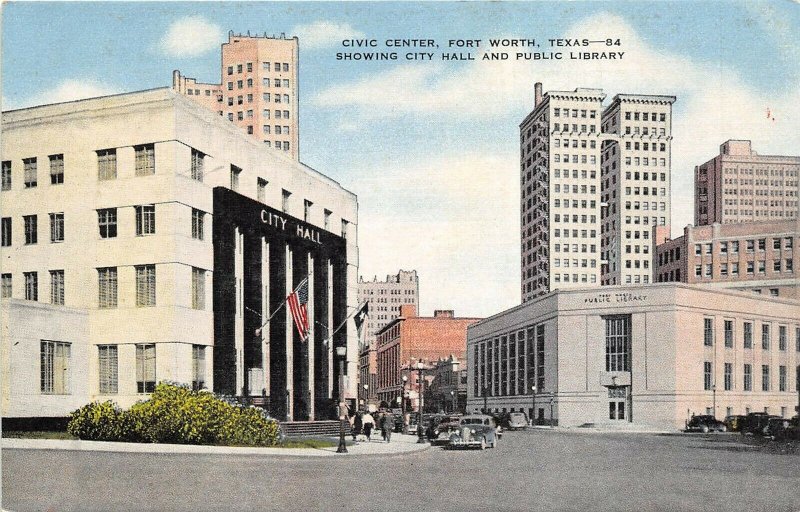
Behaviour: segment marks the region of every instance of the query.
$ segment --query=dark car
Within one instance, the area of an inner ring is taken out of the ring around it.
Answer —
[[[741,428],[741,432],[746,435],[763,435],[763,430],[766,426],[769,420],[770,416],[768,413],[760,412],[753,412],[746,415]]]
[[[743,426],[746,416],[742,415],[729,415],[723,420],[727,427],[728,431],[735,432],[740,432]]]
[[[688,422],[686,430],[689,431],[699,431],[705,433],[712,431],[727,432],[727,426],[722,422],[718,420],[713,416],[709,415],[698,415],[692,417]]]
[[[449,444],[451,433],[459,429],[461,415],[449,415],[441,418],[438,424],[433,428],[428,437],[429,441],[432,445],[443,444]]]
[[[766,425],[763,429],[762,432],[765,437],[779,438],[783,438],[785,432],[790,426],[790,420],[779,416],[771,416],[768,420]]]
[[[487,447],[496,448],[498,439],[497,432],[497,427],[493,417],[486,415],[464,415],[460,420],[459,427],[451,433],[449,448],[469,448],[474,447],[483,450]]]

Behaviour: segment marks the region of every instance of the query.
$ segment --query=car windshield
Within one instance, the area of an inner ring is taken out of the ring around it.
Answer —
[[[482,424],[483,420],[480,418],[465,418],[461,420],[462,425],[463,424],[470,424],[468,425],[477,424]]]

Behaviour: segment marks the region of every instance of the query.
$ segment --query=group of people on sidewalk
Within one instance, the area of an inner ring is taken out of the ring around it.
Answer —
[[[391,441],[391,435],[395,425],[395,419],[391,411],[381,411],[376,414],[378,417],[377,424],[372,414],[368,411],[363,412],[357,411],[349,417],[351,427],[352,437],[354,441],[358,441],[360,436],[363,434],[367,441],[371,441],[372,431],[377,428],[381,430],[383,440],[387,443]]]

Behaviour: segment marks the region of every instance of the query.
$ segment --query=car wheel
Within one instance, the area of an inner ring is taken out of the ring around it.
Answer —
[[[487,446],[486,440],[485,437],[482,437],[481,439],[480,448],[481,450],[485,450]]]
[[[702,433],[708,433],[709,431],[709,427],[707,425],[703,425],[701,428]]]
[[[724,424],[722,427],[721,425],[720,432],[727,432],[727,428]]]

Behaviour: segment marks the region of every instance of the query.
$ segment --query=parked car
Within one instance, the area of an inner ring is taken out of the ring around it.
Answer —
[[[416,435],[418,428],[418,418],[416,414],[412,413],[409,418],[409,423],[405,433],[411,435]]]
[[[516,430],[523,429],[527,428],[528,424],[528,418],[524,412],[513,412],[509,414],[507,429],[510,430]]]
[[[686,430],[689,431],[699,431],[705,433],[712,431],[726,432],[727,428],[726,424],[718,420],[713,415],[695,415],[689,421]]]
[[[746,415],[743,424],[741,428],[741,432],[746,435],[763,435],[763,429],[767,425],[770,415],[763,412],[753,412]]]
[[[743,425],[745,420],[746,416],[742,415],[729,415],[723,420],[727,427],[728,431],[735,432],[741,431]]]
[[[790,420],[779,416],[770,416],[762,432],[765,437],[779,438],[783,438],[785,430],[790,427]]]
[[[498,441],[497,426],[493,417],[486,415],[467,415],[460,419],[458,429],[451,434],[449,447],[454,448],[464,448],[475,447],[484,450],[487,446],[495,448]]]

